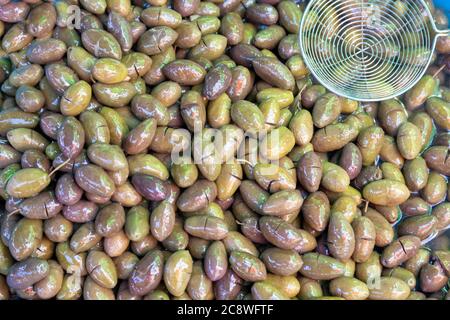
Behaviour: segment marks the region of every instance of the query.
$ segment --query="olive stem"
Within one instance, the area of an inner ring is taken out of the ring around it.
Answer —
[[[251,166],[252,167],[254,167],[254,165],[249,161],[245,159],[236,159],[236,161],[241,162],[242,162]]]
[[[54,169],[50,172],[49,176],[50,178],[58,171],[68,163],[69,163],[71,159],[70,158],[68,159],[59,165]]]
[[[296,109],[301,110],[301,96],[304,90],[305,90],[307,86],[305,83],[302,88],[300,90],[298,94],[295,99],[294,104]]]
[[[445,65],[442,65],[433,75],[432,77],[435,79],[446,67]]]
[[[364,202],[365,202],[364,213],[366,213],[368,209],[369,203],[369,201],[364,199],[361,200]]]
[[[8,217],[20,212],[20,209],[17,209],[12,211],[7,214]]]

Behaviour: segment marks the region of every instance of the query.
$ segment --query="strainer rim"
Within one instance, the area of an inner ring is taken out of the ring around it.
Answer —
[[[307,5],[302,15],[302,16],[299,28],[298,37],[301,55],[304,62],[310,72],[318,82],[331,92],[332,92],[342,97],[361,102],[376,102],[389,100],[401,96],[415,86],[426,73],[431,63],[439,36],[438,34],[434,35],[434,39],[431,43],[430,51],[427,63],[422,66],[423,70],[418,74],[417,79],[403,88],[403,89],[385,97],[369,98],[363,98],[342,92],[326,82],[326,80],[322,80],[317,74],[315,70],[309,67],[311,64],[308,57],[305,52],[304,44],[302,35],[307,15],[310,13],[311,9],[315,3],[322,0],[310,0]],[[413,0],[421,3],[427,14],[432,25],[433,31],[438,31],[430,9],[424,0]]]

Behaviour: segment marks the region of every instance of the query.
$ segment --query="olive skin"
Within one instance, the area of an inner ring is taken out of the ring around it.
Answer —
[[[163,278],[167,288],[171,294],[178,297],[182,295],[188,284],[189,280],[191,276],[193,265],[193,261],[191,256],[188,251],[184,250],[180,250],[170,256],[166,262],[164,269],[164,273]]]
[[[41,280],[47,276],[49,272],[49,264],[44,260],[36,258],[30,258],[14,265],[9,271],[7,278],[7,282],[10,287],[19,290],[24,289],[32,285]]]
[[[380,205],[398,205],[404,202],[409,196],[410,192],[405,185],[395,181],[389,180],[380,180],[378,181],[372,182],[367,185],[366,186],[363,191],[363,196],[371,202]]]
[[[23,218],[17,223],[13,229],[11,234],[11,238],[9,242],[9,246],[11,254],[16,260],[21,261],[25,259],[30,256],[39,245],[43,235],[43,227],[42,220]]]

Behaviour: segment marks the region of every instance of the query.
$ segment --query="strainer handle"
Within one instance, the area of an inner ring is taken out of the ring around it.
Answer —
[[[450,36],[450,29],[442,30],[441,30],[437,28],[436,27],[437,37],[441,37]]]
[[[439,29],[434,19],[430,19],[433,28],[436,33],[436,37],[439,37],[450,36],[450,29]]]

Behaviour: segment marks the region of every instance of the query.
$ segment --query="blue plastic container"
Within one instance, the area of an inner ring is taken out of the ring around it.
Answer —
[[[436,7],[440,9],[445,11],[447,15],[447,16],[450,20],[450,0],[434,0],[434,3]]]

